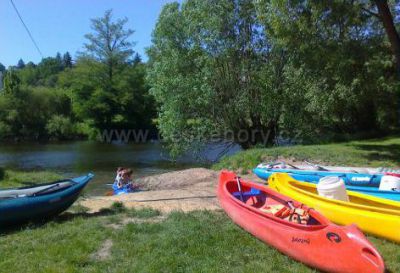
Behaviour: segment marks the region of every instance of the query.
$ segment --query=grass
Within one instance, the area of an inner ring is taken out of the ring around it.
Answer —
[[[282,147],[255,149],[240,152],[235,155],[223,158],[220,162],[214,165],[213,169],[219,170],[224,168],[229,169],[236,170],[240,169],[244,171],[252,169],[261,162],[269,162],[275,160],[284,158],[292,160],[301,161],[307,160],[316,163],[338,165],[359,166],[382,167],[400,167],[400,137],[391,137],[383,139],[378,139],[362,141],[355,141],[342,143],[322,145],[302,145],[286,147]]]
[[[155,217],[159,217],[160,213],[151,209],[127,210],[120,212],[100,213],[94,216],[85,213],[61,215],[53,221],[40,225],[32,225],[5,232],[0,236],[0,252],[3,256],[0,260],[0,272],[69,272],[234,272],[316,272],[315,270],[293,260],[258,240],[232,223],[225,213],[202,211],[188,213],[176,212],[172,213],[161,222],[150,221]],[[376,245],[385,259],[390,272],[400,272],[400,251],[392,251],[399,246],[395,244],[371,237],[369,239]],[[113,223],[121,223],[126,216],[146,220],[139,223],[131,222],[121,226],[117,230],[108,224]],[[97,258],[96,253],[103,250],[102,260]],[[103,249],[105,242],[111,243],[108,249]]]
[[[25,172],[17,171],[5,170],[3,179],[0,179],[0,188],[20,187],[25,186],[29,186],[35,184],[54,181],[62,178],[63,177],[53,172],[44,171],[38,172]]]

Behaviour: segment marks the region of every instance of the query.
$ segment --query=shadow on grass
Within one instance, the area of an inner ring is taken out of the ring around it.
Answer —
[[[351,146],[357,149],[364,151],[368,152],[367,153],[364,157],[369,160],[374,161],[389,161],[400,162],[400,144],[377,145],[375,144],[352,144]]]
[[[117,203],[108,208],[104,208],[97,212],[92,213],[86,212],[71,212],[67,211],[60,214],[56,216],[46,218],[34,221],[26,222],[19,223],[4,227],[0,227],[0,236],[2,236],[11,234],[22,231],[26,229],[33,229],[40,228],[51,222],[60,224],[66,222],[71,221],[76,218],[89,218],[114,215],[122,213],[126,211],[126,208]]]

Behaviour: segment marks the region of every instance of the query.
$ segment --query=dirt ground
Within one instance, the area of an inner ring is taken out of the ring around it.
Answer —
[[[108,208],[115,202],[121,202],[128,208],[138,208],[149,207],[159,210],[164,213],[167,213],[176,210],[184,211],[185,212],[204,209],[211,210],[215,210],[220,208],[216,196],[216,189],[218,182],[218,176],[219,172],[203,168],[193,168],[185,170],[170,172],[164,174],[151,176],[135,181],[144,186],[143,191],[115,196],[102,196],[92,197],[80,200],[79,204],[88,208],[92,212],[96,212],[104,208]],[[263,182],[255,176],[250,175],[241,176],[246,179],[250,179],[259,182]]]

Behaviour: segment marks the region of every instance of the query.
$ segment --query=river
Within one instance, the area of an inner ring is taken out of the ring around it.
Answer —
[[[206,149],[198,155],[188,154],[179,158],[175,161],[172,161],[167,152],[159,142],[139,144],[114,143],[110,144],[87,141],[74,141],[76,142],[53,143],[40,144],[36,143],[0,144],[0,166],[10,169],[27,171],[36,170],[45,170],[54,171],[61,174],[66,177],[71,177],[85,174],[91,172],[95,174],[93,181],[88,185],[86,193],[90,195],[104,195],[110,188],[109,183],[111,183],[115,175],[115,170],[118,166],[129,167],[134,171],[134,177],[140,177],[193,167],[208,166],[216,159],[222,148],[220,145],[207,145]],[[232,154],[241,149],[237,147],[233,147],[227,154]]]

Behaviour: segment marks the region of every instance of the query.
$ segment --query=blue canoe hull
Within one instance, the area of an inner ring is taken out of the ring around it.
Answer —
[[[84,188],[93,177],[93,173],[88,175],[63,181],[61,182],[75,182],[70,184],[72,185],[64,189],[56,190],[47,194],[42,194],[35,196],[30,196],[2,199],[0,199],[0,227],[1,227],[29,221],[36,221],[45,219],[57,215],[70,207],[77,199]],[[55,185],[61,181],[57,181],[51,183],[39,185],[41,186],[48,185]],[[27,188],[19,188],[23,190]]]
[[[283,169],[274,169],[260,168],[256,168],[252,170],[259,178],[267,180],[272,173],[286,173],[297,180],[317,184],[320,178],[328,176],[338,176],[343,179],[346,185],[347,190],[355,191],[361,193],[371,195],[376,197],[388,199],[398,201],[400,201],[400,192],[396,191],[383,191],[379,190],[379,184],[383,175],[374,175],[355,173],[322,172],[314,171],[295,170]]]

